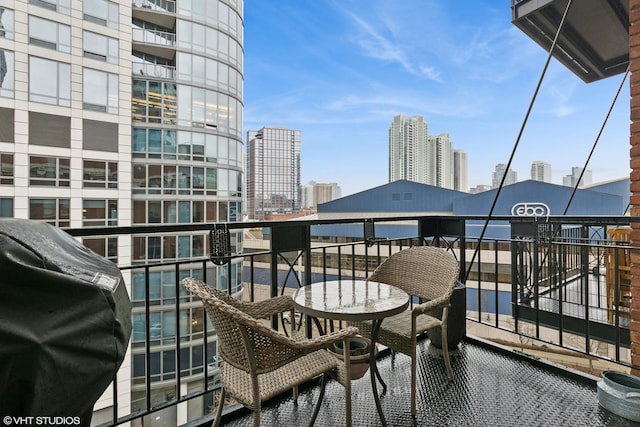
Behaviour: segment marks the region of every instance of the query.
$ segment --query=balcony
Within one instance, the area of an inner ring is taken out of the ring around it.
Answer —
[[[500,419],[511,425],[528,419],[537,424],[571,423],[601,425],[625,422],[597,405],[595,382],[601,370],[631,370],[630,353],[627,260],[637,249],[622,237],[633,218],[625,217],[552,217],[544,221],[520,217],[493,217],[500,229],[509,228],[508,237],[485,237],[481,245],[471,232],[484,217],[406,217],[362,218],[305,221],[229,223],[233,254],[226,264],[215,266],[208,257],[207,237],[211,224],[69,229],[69,233],[79,238],[119,237],[131,242],[132,264],[119,266],[132,289],[134,328],[131,346],[132,364],[124,364],[118,375],[118,387],[110,390],[95,408],[93,424],[103,427],[131,422],[133,426],[167,422],[180,425],[207,425],[217,404],[217,356],[215,335],[197,300],[192,300],[179,283],[180,278],[192,275],[249,301],[292,292],[296,287],[324,279],[367,277],[387,256],[406,247],[423,244],[440,246],[453,252],[461,264],[461,279],[466,285],[466,309],[454,327],[466,335],[451,359],[456,379],[449,385],[438,352],[423,339],[418,398],[419,420],[431,425],[453,420],[463,422]],[[394,358],[383,349],[379,361],[383,377],[391,383],[382,401],[385,414],[396,425],[411,425],[408,405],[409,359],[401,354]],[[288,395],[266,406],[264,419],[288,426],[310,415],[317,389],[312,381],[295,410]],[[340,425],[343,412],[340,387],[332,382],[316,425]],[[354,381],[354,414],[377,425],[369,380]],[[240,407],[228,405],[224,421],[236,426],[249,424],[251,415]],[[361,229],[360,238],[345,238],[339,229]],[[283,327],[274,318],[273,327]]]
[[[158,25],[167,28],[175,28],[176,12],[176,2],[173,0],[132,0],[132,15],[134,19],[138,19]]]
[[[629,62],[629,0],[581,0],[572,2],[553,52],[554,57],[586,83],[595,81],[625,72]],[[551,48],[569,0],[512,0],[513,23],[526,34],[548,52]]]
[[[132,62],[132,73],[134,77],[143,76],[171,80],[175,80],[175,66],[164,65],[160,64],[155,64],[140,62]]]
[[[592,379],[567,371],[557,370],[557,366],[526,358],[510,350],[498,349],[481,341],[469,340],[461,343],[459,349],[451,354],[456,378],[449,384],[439,354],[424,340],[417,351],[423,354],[418,365],[419,378],[418,385],[422,391],[418,394],[416,421],[412,420],[408,409],[409,357],[398,355],[394,361],[389,354],[378,360],[378,366],[389,388],[381,399],[385,415],[389,426],[515,426],[519,425],[530,426],[632,426],[631,422],[610,413],[598,406],[595,384]],[[287,396],[263,407],[262,418],[265,425],[303,426],[310,417],[318,392],[318,387],[312,387],[300,393],[298,408],[294,406],[292,398]],[[354,426],[381,426],[371,394],[371,386],[368,374],[352,384],[352,418]],[[334,381],[329,384],[315,427],[330,427],[345,425],[344,412],[344,389]],[[229,414],[222,422],[230,427],[251,426],[251,415],[243,411]]]
[[[133,28],[132,35],[132,44],[133,50],[161,58],[172,60],[175,56],[175,42],[176,38],[175,33],[165,31],[137,28]]]

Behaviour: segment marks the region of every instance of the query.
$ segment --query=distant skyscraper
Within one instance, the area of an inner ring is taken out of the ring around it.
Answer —
[[[307,209],[314,207],[314,188],[317,182],[311,181],[301,187],[301,207]]]
[[[443,133],[436,136],[428,136],[427,141],[427,184],[443,188],[454,189],[454,165],[453,146],[449,133]]]
[[[424,120],[423,116],[417,115],[411,117],[400,115],[396,115],[392,123],[389,132],[389,182],[403,179],[445,188],[454,189],[454,182],[453,147],[449,134],[445,133],[435,136],[428,136],[428,125]]]
[[[301,131],[288,129],[280,127],[263,127],[260,131],[247,131],[247,167],[246,171],[247,191],[247,214],[250,219],[262,220],[266,214],[289,214],[298,212],[301,206],[300,163],[301,155]]]
[[[492,177],[492,188],[498,188],[503,177],[506,171],[506,177],[503,185],[508,185],[513,184],[517,182],[517,172],[510,169],[507,172],[505,164],[500,163],[496,165],[495,170]]]
[[[453,150],[454,160],[454,185],[453,189],[458,191],[469,192],[470,190],[468,183],[468,167],[467,154],[464,150],[456,149]]]
[[[311,181],[302,187],[302,208],[317,208],[318,205],[341,197],[341,187],[336,183],[316,183],[315,181]]]
[[[340,186],[336,183],[316,183],[314,191],[314,207],[316,207],[320,204],[328,202],[336,199],[341,197],[341,190]]]
[[[480,184],[470,189],[470,193],[475,194],[482,192],[487,191],[491,189],[491,186],[483,184]]]
[[[428,184],[427,171],[427,149],[428,127],[422,115],[417,115],[410,117],[402,115],[395,115],[389,131],[389,182],[403,179]]]
[[[572,167],[571,174],[567,175],[563,177],[563,185],[566,186],[575,187],[577,182],[580,178],[580,175],[583,169],[582,167]],[[592,182],[592,172],[587,169],[584,173],[581,181],[578,187],[582,187],[586,185],[590,185]]]
[[[537,160],[532,162],[531,169],[531,179],[536,181],[540,181],[550,183],[552,182],[552,176],[551,165],[546,162]]]

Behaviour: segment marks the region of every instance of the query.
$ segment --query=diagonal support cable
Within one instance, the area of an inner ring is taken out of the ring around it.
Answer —
[[[630,71],[629,65],[626,72],[615,95],[607,114],[593,145],[591,150],[585,162],[584,166],[576,183],[573,189],[572,193],[563,213],[563,215],[566,215],[576,193],[579,185],[581,181],[593,154],[595,150],[606,125],[626,80]]]
[[[583,168],[578,179],[573,188],[572,193],[564,210],[562,215],[566,215],[576,193],[579,185],[587,168],[589,162],[593,154],[615,105],[630,71],[629,65],[626,72],[614,97],[601,127],[595,140],[591,150],[586,160]],[[560,228],[554,230],[550,238],[552,240],[556,238],[560,232]],[[544,264],[549,256],[548,252],[546,252],[540,265]],[[630,202],[623,213],[625,215],[630,206]]]
[[[545,75],[549,65],[560,34],[563,27],[571,5],[573,0],[568,0],[566,7],[551,46],[549,50],[549,54],[527,111],[516,140],[506,167],[490,209],[478,240],[478,245],[475,250],[464,278],[466,280],[470,272],[476,258],[489,223],[492,217],[500,194],[507,176],[507,172],[510,168],[514,157],[530,115]]]

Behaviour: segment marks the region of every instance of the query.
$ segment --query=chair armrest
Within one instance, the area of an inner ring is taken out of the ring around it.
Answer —
[[[290,296],[284,295],[257,302],[245,302],[234,298],[227,293],[208,286],[204,281],[189,277],[182,280],[184,285],[191,284],[192,292],[201,299],[205,299],[211,295],[222,300],[226,303],[245,313],[257,319],[268,317],[272,315],[293,310],[293,302]]]
[[[256,302],[242,302],[241,309],[251,316],[257,319],[268,317],[277,314],[292,310],[293,306],[292,298],[287,295],[282,295],[265,300]]]
[[[306,354],[317,350],[330,347],[334,343],[342,340],[346,337],[356,336],[359,330],[355,327],[347,327],[338,331],[333,332],[329,334],[309,339],[298,340],[281,334],[271,328],[264,325],[255,319],[246,318],[239,321],[250,331],[250,336],[255,340],[268,339],[275,343]]]
[[[332,332],[326,335],[324,335],[303,341],[304,342],[308,342],[318,346],[318,349],[323,348],[327,348],[333,345],[334,343],[339,342],[344,340],[344,338],[356,336],[359,332],[357,328],[353,326],[348,326],[341,330]]]
[[[428,313],[428,312],[439,308],[446,307],[450,306],[450,301],[448,297],[444,296],[416,305],[414,305],[412,313],[414,317],[419,315]]]

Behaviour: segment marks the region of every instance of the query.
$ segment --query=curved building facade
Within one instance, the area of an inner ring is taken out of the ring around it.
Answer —
[[[32,219],[70,228],[225,222],[241,220],[243,176],[243,0],[0,0],[0,216]],[[202,371],[216,373],[216,341],[212,333],[204,349],[203,325],[206,320],[201,304],[176,285],[176,276],[206,277],[208,283],[235,293],[241,291],[241,265],[208,266],[181,264],[181,269],[143,268],[144,264],[165,261],[183,261],[207,255],[206,233],[168,233],[164,235],[109,236],[83,239],[85,246],[123,266],[135,266],[124,273],[133,304],[133,334],[128,357],[117,375],[118,413],[124,415],[158,404],[202,387]],[[205,399],[192,399],[186,409],[175,410],[167,425],[181,424],[209,407]],[[111,388],[95,406],[94,425],[111,419],[114,411]],[[233,251],[241,251],[241,236],[232,234]],[[148,322],[145,303],[148,296]]]
[[[242,0],[177,2],[156,1],[132,1],[132,98],[131,107],[132,225],[241,221],[242,180],[243,6]],[[170,400],[177,395],[176,372],[180,368],[180,396],[202,388],[201,376],[204,369],[215,372],[217,366],[215,338],[211,332],[204,350],[203,326],[207,319],[200,302],[191,300],[181,287],[177,296],[175,269],[149,271],[133,269],[131,280],[134,307],[132,349],[132,410],[145,407],[147,399],[145,333],[149,331],[151,342],[150,362],[151,404]],[[205,234],[169,234],[164,236],[133,236],[132,264],[206,256],[207,238]],[[210,266],[206,274],[209,283],[226,290],[230,279],[233,293],[241,291],[241,264],[235,262],[227,266]],[[203,277],[202,264],[180,268],[180,276]],[[144,305],[146,279],[149,283],[150,314],[147,329]],[[214,402],[190,401],[194,413],[201,413]],[[240,235],[231,235],[236,248],[242,243]],[[178,336],[181,341],[180,356],[176,354],[175,343]],[[175,299],[181,300],[176,320]]]

